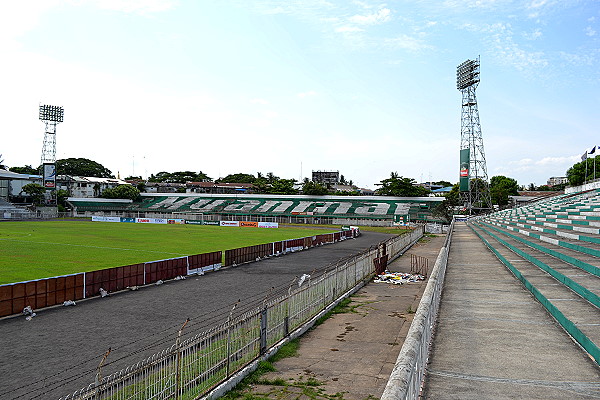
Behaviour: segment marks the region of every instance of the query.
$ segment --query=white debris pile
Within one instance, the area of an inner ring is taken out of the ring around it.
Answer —
[[[63,302],[63,306],[74,306],[76,305],[75,301],[71,300],[68,300]]]
[[[399,284],[412,283],[425,280],[425,276],[418,274],[414,274],[397,272],[393,272],[385,271],[385,274],[377,275],[374,280],[375,283],[384,283]]]
[[[26,316],[26,320],[29,321],[34,317],[37,315],[32,309],[31,306],[27,306],[23,309],[22,314]]]
[[[304,274],[299,278],[298,283],[299,288],[302,284],[303,284],[306,279],[310,278],[310,275],[308,274]]]
[[[109,294],[105,289],[101,288],[100,287],[99,292],[100,294],[102,298],[103,298],[109,295]]]

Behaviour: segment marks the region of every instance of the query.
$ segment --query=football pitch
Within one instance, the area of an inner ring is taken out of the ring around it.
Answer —
[[[239,227],[225,227],[202,225],[166,225],[77,221],[11,221],[0,223],[0,284],[10,283],[114,267],[183,256],[236,248],[332,232],[334,229],[327,230],[310,228],[285,227],[276,229]]]

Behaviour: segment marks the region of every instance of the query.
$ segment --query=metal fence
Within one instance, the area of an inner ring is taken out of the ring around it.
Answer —
[[[452,233],[454,225],[454,220],[448,231],[444,245],[440,251],[427,285],[395,365],[382,396],[380,400],[396,400],[400,399],[413,400],[419,399],[424,379],[425,371],[428,359],[433,332],[441,297]]]
[[[195,399],[209,392],[219,384],[262,355],[266,354],[269,349],[310,320],[354,287],[370,277],[374,271],[373,259],[377,257],[378,248],[371,248],[359,254],[330,266],[317,277],[309,277],[304,281],[299,280],[291,284],[286,294],[265,300],[262,307],[247,312],[233,318],[233,308],[226,322],[208,331],[183,341],[178,341],[169,348],[123,370],[105,377],[97,376],[96,381],[87,387],[61,398],[63,400],[105,399],[118,400],[130,400]],[[392,258],[398,251],[403,251],[423,235],[423,228],[419,227],[410,233],[390,239],[386,244]]]

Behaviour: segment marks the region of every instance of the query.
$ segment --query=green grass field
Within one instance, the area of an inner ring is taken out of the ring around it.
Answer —
[[[282,227],[277,229],[184,225],[165,225],[79,221],[13,221],[0,223],[0,284],[10,283],[132,264],[143,262],[229,249],[332,232],[337,229],[291,228]]]

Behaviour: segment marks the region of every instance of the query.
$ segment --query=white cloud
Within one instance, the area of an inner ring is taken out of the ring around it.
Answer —
[[[539,28],[537,29],[536,29],[531,32],[524,33],[523,37],[524,36],[527,40],[535,40],[543,36],[543,34]]]
[[[488,40],[493,48],[497,59],[506,65],[510,65],[516,69],[522,71],[527,71],[533,68],[542,67],[546,67],[549,63],[545,54],[541,51],[528,51],[523,49],[519,44],[514,41],[512,28],[511,24],[496,23],[482,27],[481,31],[489,34]]]
[[[177,0],[72,0],[72,4],[90,4],[100,9],[124,12],[127,13],[148,14],[166,11],[175,7]]]
[[[298,93],[296,97],[303,98],[309,97],[317,95],[317,92],[312,90],[310,90],[310,91]]]
[[[377,12],[365,15],[358,15],[358,14],[348,18],[350,22],[355,23],[361,25],[372,25],[381,24],[389,21],[391,17],[391,10],[387,8],[380,8]]]
[[[579,54],[575,54],[563,52],[560,52],[559,55],[561,58],[574,66],[580,66],[585,65],[590,66],[594,65],[597,59],[597,54],[591,53]]]
[[[586,35],[592,37],[596,35],[597,33],[591,26],[587,26],[589,27],[586,27],[585,32]]]
[[[551,157],[546,157],[535,160],[531,158],[525,158],[518,160],[508,161],[507,166],[505,169],[508,173],[523,172],[537,172],[560,171],[565,171],[575,163],[580,161],[580,155],[573,155],[575,156]]]
[[[426,42],[421,39],[404,34],[403,34],[394,38],[386,39],[385,44],[392,47],[412,51],[419,51],[432,48],[432,46],[427,44]]]
[[[357,27],[347,26],[342,26],[335,29],[335,32],[342,33],[353,33],[362,32],[365,30]]]
[[[267,105],[270,103],[266,100],[261,98],[254,98],[249,101],[253,104]]]

